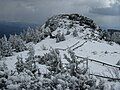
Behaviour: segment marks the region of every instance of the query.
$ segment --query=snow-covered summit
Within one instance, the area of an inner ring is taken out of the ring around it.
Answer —
[[[65,34],[67,33],[67,31],[73,32],[74,31],[79,33],[78,36],[83,39],[95,39],[93,40],[101,39],[102,35],[101,37],[102,30],[96,25],[92,19],[82,16],[78,14],[59,14],[61,15],[56,15],[47,20],[46,22],[42,27],[43,31],[46,32],[51,32],[56,31],[54,32],[60,31]]]

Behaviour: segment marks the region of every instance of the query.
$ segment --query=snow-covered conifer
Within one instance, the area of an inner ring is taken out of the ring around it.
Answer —
[[[115,42],[120,43],[120,32],[114,32],[111,36],[111,40],[113,40]]]
[[[76,37],[78,36],[78,31],[75,29],[73,32],[73,36]]]
[[[1,62],[0,69],[0,89],[3,90],[7,89],[7,84],[6,83],[8,76],[8,69],[6,64],[5,63],[4,61],[2,64]]]
[[[16,35],[10,35],[10,36],[9,40],[11,44],[13,49],[15,49],[16,52],[20,52],[23,51],[27,49],[25,45],[25,43],[21,38],[20,36]]]
[[[22,60],[22,57],[18,56],[17,55],[17,60],[19,60],[15,63],[18,74],[24,70],[24,64]]]
[[[61,35],[61,36],[60,40],[63,41],[65,40],[65,36],[63,32]]]
[[[30,27],[28,27],[27,31],[25,33],[25,40],[28,44],[28,42],[32,42],[33,40],[34,34],[34,30]]]
[[[4,36],[1,40],[1,55],[6,57],[9,56],[13,55],[11,44],[7,39],[7,38],[4,34]]]
[[[59,41],[64,41],[65,40],[65,36],[63,32],[62,35],[60,31],[58,31],[56,37],[56,43],[61,42]]]
[[[25,68],[29,70],[34,74],[37,70],[37,68],[35,58],[35,51],[32,45],[30,45],[28,49],[29,49],[28,56],[28,57],[27,59],[26,57]],[[35,71],[35,72],[34,73],[34,71]]]
[[[56,39],[56,43],[60,42],[60,38],[61,34],[60,31],[57,31]]]
[[[33,62],[34,59],[35,51],[32,45],[30,45],[28,49],[29,50],[28,55],[29,55],[28,60],[32,60]]]
[[[82,64],[82,61],[78,61],[76,57],[74,52],[73,51],[69,49],[68,52],[68,54],[71,56],[69,57],[65,54],[64,53],[64,57],[69,63],[68,67],[70,70],[70,74],[71,76],[75,76],[79,74],[85,74],[87,72],[88,68],[87,64],[87,60],[85,60],[86,62],[86,67],[82,68],[79,67],[79,64]]]
[[[63,67],[62,65],[61,58],[59,54],[59,51],[56,49],[51,48],[50,53],[49,53],[51,57],[51,58],[48,62],[50,67],[48,69],[51,71],[49,72],[57,73],[61,72]]]
[[[0,46],[0,61],[2,57],[2,53],[1,44]]]
[[[68,31],[67,29],[66,35],[69,35],[70,33],[69,29]]]

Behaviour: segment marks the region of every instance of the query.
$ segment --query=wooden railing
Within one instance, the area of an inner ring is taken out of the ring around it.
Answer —
[[[62,48],[63,49],[59,48],[57,48],[55,49],[66,51],[68,49],[70,49],[78,44],[80,41],[77,42],[71,46],[68,47],[64,49]]]
[[[77,58],[81,58],[84,59],[85,61],[87,60],[87,63],[88,61],[95,62],[103,65],[103,66],[109,66],[109,67],[113,67],[119,69],[120,70],[120,66],[117,66],[117,65],[112,65],[112,64],[109,64],[101,61],[100,60],[99,61],[94,59],[87,58],[79,56],[76,55]],[[80,45],[78,46],[76,46],[79,43],[79,41],[74,44],[72,46],[69,47],[64,49],[56,48],[60,50],[62,50],[65,51],[70,48],[70,49],[73,50],[73,51],[79,48],[80,47],[82,47],[87,41],[86,41]],[[113,81],[120,81],[120,78],[113,78],[114,77],[102,76],[102,75],[97,75],[97,74],[89,74],[89,75],[92,75],[97,77],[105,78],[109,80],[113,80]],[[72,47],[73,49],[71,49]],[[76,46],[76,47],[75,46]]]
[[[120,78],[114,78],[106,76],[99,75],[93,74],[88,74],[90,75],[103,78],[108,79],[114,81],[120,81]]]
[[[80,58],[91,61],[102,64],[103,65],[104,65],[117,68],[120,70],[120,66],[113,65],[100,61],[94,59],[84,58],[86,57],[81,57],[76,55],[77,58]]]
[[[73,51],[79,48],[80,47],[81,47],[86,43],[88,42],[86,41],[84,42],[80,45],[76,47],[75,46],[81,42],[79,41],[77,42],[71,46],[68,47],[64,49],[62,48],[56,48],[56,49],[65,51],[69,49],[73,50]],[[73,48],[74,47],[76,48]],[[72,48],[74,49],[71,49]]]
[[[76,55],[77,58],[81,58],[88,61],[88,60],[91,61],[104,65],[116,68],[120,70],[120,67],[118,66],[113,65],[100,61],[94,59],[84,58],[86,57],[81,57]],[[120,81],[120,78],[116,78],[112,77],[99,75],[95,74],[88,74],[91,75],[98,77],[105,78],[109,80],[116,81]]]

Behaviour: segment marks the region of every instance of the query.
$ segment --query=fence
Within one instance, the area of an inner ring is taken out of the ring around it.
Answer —
[[[94,59],[84,58],[86,57],[81,57],[76,55],[77,58],[87,59],[87,60],[91,61],[102,64],[103,66],[106,65],[112,67],[118,68],[120,71],[120,67],[118,66],[113,65],[100,61]]]
[[[113,65],[100,61],[94,59],[84,58],[86,57],[81,57],[76,55],[77,58],[81,58],[88,61],[91,61],[102,64],[104,67],[104,65],[116,68],[120,70],[120,67],[118,66]],[[88,74],[91,75],[98,77],[104,78],[115,81],[120,81],[120,78],[114,78],[106,76],[99,75],[93,74]]]

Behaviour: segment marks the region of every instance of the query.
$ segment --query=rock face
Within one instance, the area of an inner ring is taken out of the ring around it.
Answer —
[[[87,38],[91,39],[91,38],[95,40],[103,38],[102,37],[102,30],[96,25],[92,19],[82,16],[78,14],[59,14],[61,15],[56,15],[48,19],[42,28],[44,31],[44,32],[48,32],[47,34],[52,33],[50,32],[57,31],[61,31],[65,33],[67,33],[67,31],[70,31],[71,33],[75,31],[76,32],[80,34],[78,34],[79,36],[80,37],[84,39],[89,39]],[[52,35],[50,34],[50,38]]]

